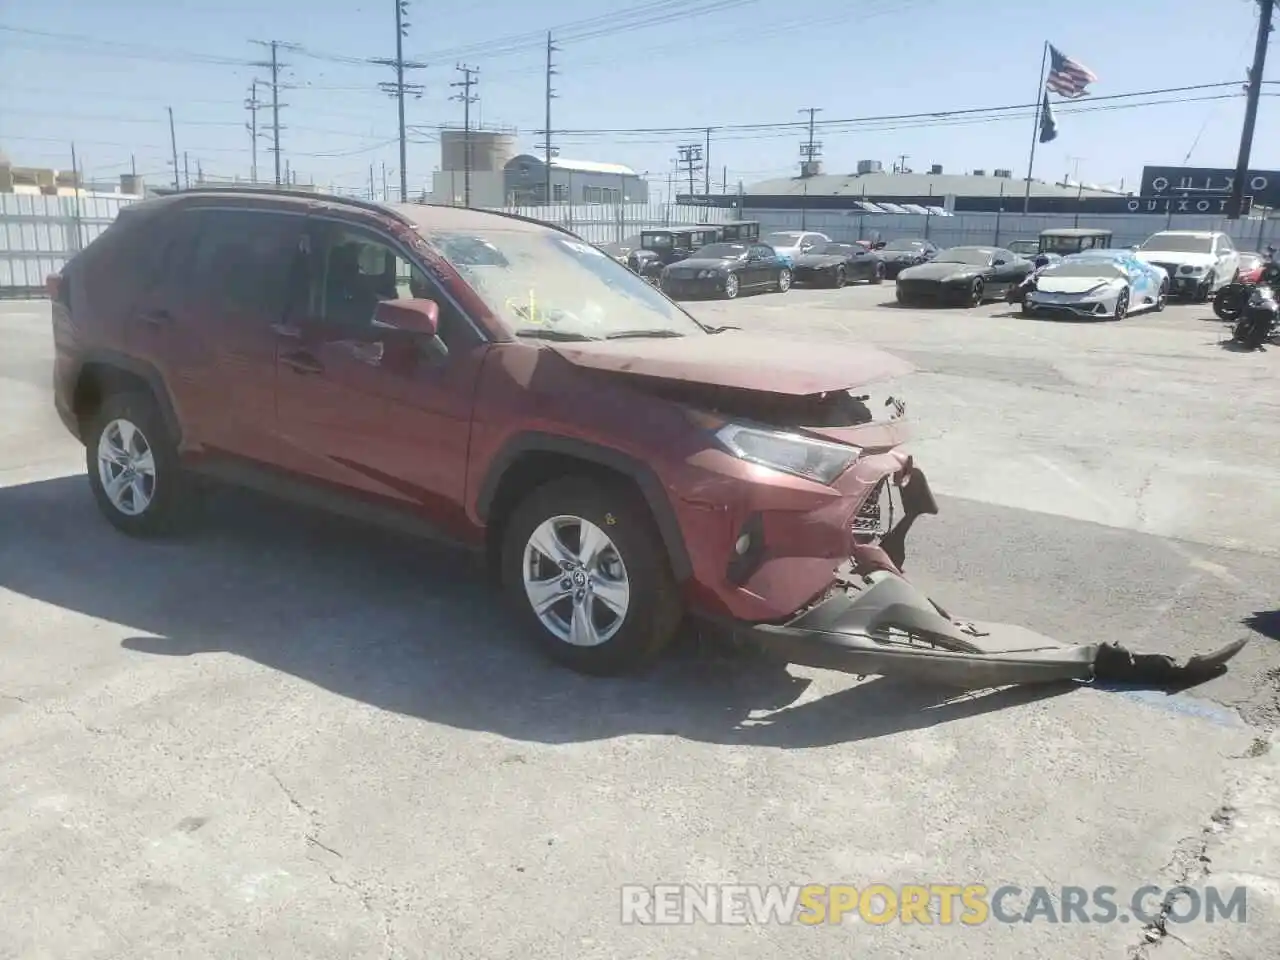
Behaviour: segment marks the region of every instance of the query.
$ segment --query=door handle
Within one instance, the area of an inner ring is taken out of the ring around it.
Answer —
[[[324,368],[314,357],[304,353],[285,354],[281,358],[281,362],[299,374],[308,375],[321,374]]]

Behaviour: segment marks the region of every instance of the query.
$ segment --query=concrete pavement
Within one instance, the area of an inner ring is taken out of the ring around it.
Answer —
[[[1080,688],[956,698],[899,683],[777,666],[688,641],[648,677],[606,681],[577,677],[542,663],[513,628],[485,583],[447,554],[243,495],[221,496],[201,537],[182,543],[141,545],[115,535],[93,510],[79,450],[62,432],[48,403],[48,319],[41,306],[0,306],[0,657],[0,958],[322,957],[825,958],[854,951],[880,957],[1260,957],[1280,954],[1280,751],[1274,738],[1280,671],[1273,630],[1280,543],[1262,474],[1276,459],[1274,355],[1228,355],[1194,307],[1114,325],[1046,325],[1000,317],[1000,307],[942,313],[875,307],[887,289],[850,288],[694,306],[694,311],[748,326],[867,339],[909,356],[925,369],[907,382],[910,413],[924,422],[915,451],[944,497],[941,516],[922,521],[911,543],[910,571],[946,605],[973,617],[1017,622],[1067,640],[1113,637],[1154,649],[1203,650],[1247,631],[1255,638],[1227,675],[1183,696]],[[621,926],[618,887],[630,883],[886,883],[1113,886],[1249,885],[1247,923],[1166,925],[1167,937],[1141,923],[800,927]]]

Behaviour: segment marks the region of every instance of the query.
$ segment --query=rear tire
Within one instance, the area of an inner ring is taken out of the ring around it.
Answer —
[[[514,511],[504,531],[501,560],[504,588],[542,650],[551,660],[583,674],[605,676],[631,672],[655,658],[673,639],[684,612],[678,587],[671,572],[663,543],[642,496],[622,482],[602,482],[587,477],[566,477],[535,489]],[[584,530],[598,544],[606,544],[596,554],[581,550]],[[559,573],[541,546],[557,553],[565,546]],[[533,598],[560,596],[537,613]]]
[[[195,482],[181,467],[176,447],[166,428],[157,403],[148,393],[109,394],[87,422],[85,431],[86,467],[94,499],[105,518],[120,532],[135,537],[164,537],[185,531],[193,517],[196,497]]]

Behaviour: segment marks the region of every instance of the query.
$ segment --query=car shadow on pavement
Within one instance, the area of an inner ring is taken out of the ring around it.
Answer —
[[[237,491],[218,492],[197,535],[180,541],[142,542],[122,536],[97,513],[83,475],[0,489],[0,516],[22,524],[16,535],[0,536],[0,585],[15,593],[137,631],[121,644],[134,653],[175,656],[230,653],[371,706],[462,729],[492,732],[517,740],[564,744],[638,733],[675,735],[706,742],[804,748],[872,738],[928,727],[1067,692],[1073,685],[964,694],[880,678],[857,682],[823,698],[802,700],[812,682],[761,654],[730,648],[708,637],[686,636],[652,670],[640,676],[605,679],[583,677],[547,662],[516,626],[489,580],[462,554]]]
[[[1244,619],[1243,623],[1254,631],[1267,638],[1273,640],[1280,641],[1280,610],[1256,612]]]

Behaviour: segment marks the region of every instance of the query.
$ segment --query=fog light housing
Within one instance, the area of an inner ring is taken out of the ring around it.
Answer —
[[[739,556],[745,555],[748,551],[752,542],[750,534],[744,533],[737,540],[734,547],[735,553]]]
[[[740,586],[757,570],[764,557],[765,549],[762,516],[756,512],[750,516],[743,525],[734,543],[732,556],[726,570],[726,578],[733,585]]]

